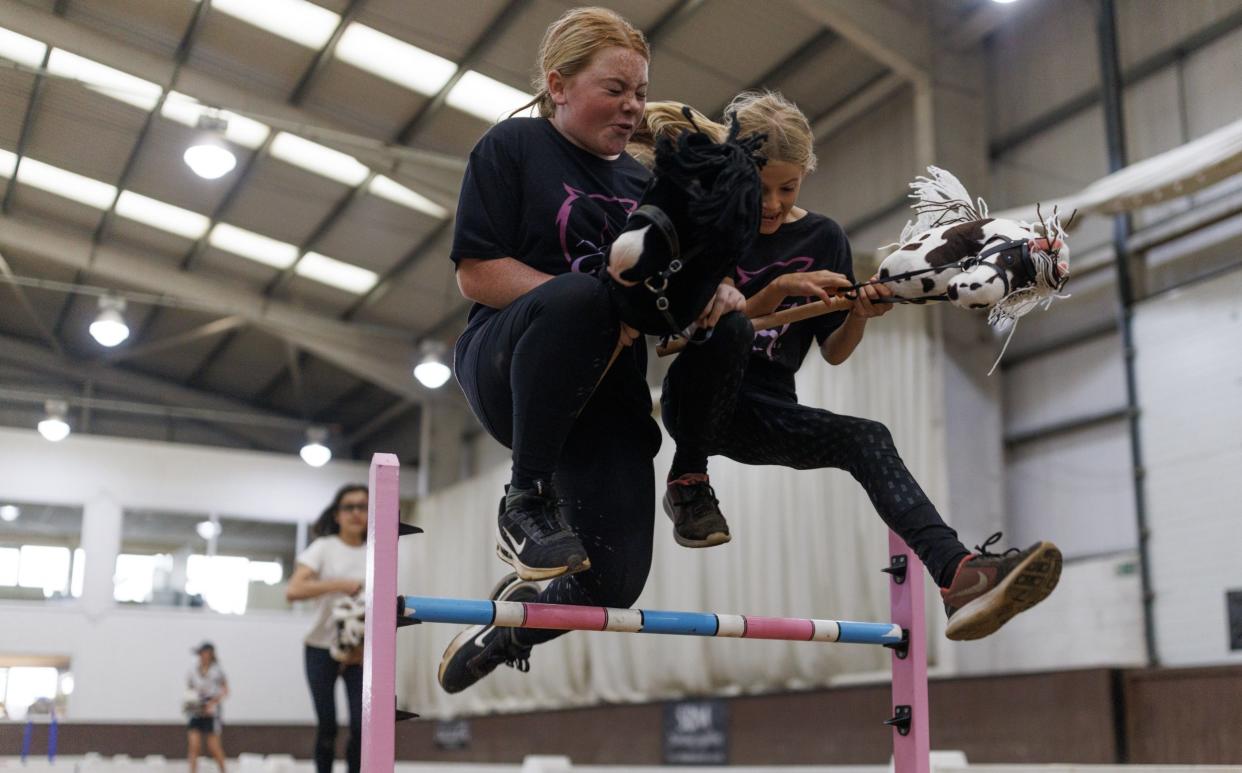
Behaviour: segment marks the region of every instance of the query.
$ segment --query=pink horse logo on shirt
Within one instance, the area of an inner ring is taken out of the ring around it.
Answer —
[[[638,200],[601,194],[589,194],[562,182],[567,195],[556,216],[556,227],[563,255],[573,272],[590,272],[602,265],[605,250],[620,232],[629,216],[638,207]],[[603,225],[597,237],[591,238],[569,234],[569,226],[575,202],[585,198],[603,211]]]
[[[747,271],[739,266],[736,271],[738,288],[744,288],[751,282],[775,268],[791,268],[796,272],[805,272],[814,265],[814,259],[809,256],[798,256],[787,260],[768,264],[755,271]],[[756,332],[752,351],[763,355],[770,360],[775,360],[775,351],[781,337],[789,328],[789,323],[780,327]],[[784,299],[775,310],[781,310],[799,305],[799,301]]]

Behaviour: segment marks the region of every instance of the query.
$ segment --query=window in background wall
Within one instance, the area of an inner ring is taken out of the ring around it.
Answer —
[[[84,553],[80,546],[82,512],[80,508],[29,503],[5,502],[0,507],[4,514],[0,521],[0,600],[26,600],[37,601],[81,596],[83,583]]]
[[[20,568],[20,548],[0,547],[0,586],[12,587],[17,585]]]
[[[114,599],[122,602],[145,603],[151,601],[154,593],[157,575],[165,576],[172,572],[172,556],[164,554],[144,555],[120,554],[117,559],[114,575]]]
[[[114,579],[114,598],[121,602],[159,606],[205,607],[220,613],[239,614],[258,609],[289,609],[284,599],[285,581],[291,572],[296,550],[296,525],[232,517],[215,518],[205,515],[143,511],[125,511],[122,529],[122,552],[118,557]]]
[[[65,716],[67,697],[73,692],[73,679],[69,667],[69,659],[62,656],[0,656],[0,719],[23,720],[29,715],[47,714],[54,708],[58,716]]]

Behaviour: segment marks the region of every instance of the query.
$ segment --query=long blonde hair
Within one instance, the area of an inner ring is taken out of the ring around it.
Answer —
[[[682,133],[696,128],[706,134],[715,142],[724,142],[728,134],[727,127],[709,119],[693,108],[675,101],[658,101],[646,103],[643,117],[626,148],[628,153],[649,168],[653,168],[655,146],[658,138],[663,137],[674,139]],[[690,110],[692,121],[688,120],[684,113],[686,109]]]
[[[796,105],[778,92],[766,91],[747,91],[736,95],[724,112],[726,123],[733,117],[740,123],[740,135],[765,134],[766,138],[759,153],[770,161],[791,163],[801,168],[805,174],[813,172],[818,164],[814,151],[814,136],[808,119]]]
[[[542,118],[550,118],[554,115],[555,107],[547,87],[547,75],[555,69],[565,79],[571,78],[589,66],[594,56],[607,47],[621,47],[635,52],[650,62],[650,49],[643,33],[614,11],[598,7],[582,7],[569,10],[547,28],[540,45],[537,58],[538,75],[531,81],[536,93],[533,99],[509,115],[518,115],[534,105]]]

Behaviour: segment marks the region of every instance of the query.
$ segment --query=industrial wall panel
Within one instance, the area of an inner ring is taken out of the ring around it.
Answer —
[[[1200,49],[1187,59],[1184,72],[1186,99],[1190,136],[1197,137],[1238,120],[1242,112],[1242,90],[1238,86],[1237,74],[1242,68],[1242,28]]]
[[[1115,2],[1120,57],[1123,68],[1127,68],[1166,50],[1218,23],[1228,20],[1242,10],[1242,0],[1194,0],[1190,2],[1133,2]]]
[[[1032,432],[1078,418],[1086,417],[1124,407],[1126,401],[1124,371],[1119,335],[1115,333],[1062,347],[1045,355],[1024,361],[1004,372],[1004,397],[1005,431],[1008,436]]]
[[[876,213],[908,193],[907,185],[919,171],[916,165],[914,142],[914,123],[911,90],[902,88],[861,118],[847,125],[815,147],[820,167],[803,182],[799,204],[809,209],[824,213],[844,224]],[[888,237],[888,241],[896,240],[900,232]]]
[[[1158,648],[1163,662],[1174,665],[1242,661],[1242,651],[1230,651],[1225,593],[1242,587],[1242,565],[1237,560],[1236,551],[1241,509],[1237,488],[1238,470],[1242,468],[1242,413],[1237,409],[1242,396],[1242,359],[1237,356],[1242,327],[1242,272],[1236,272],[1165,294],[1138,306],[1135,317],[1138,391],[1142,413],[1141,436],[1144,451]]]
[[[1052,109],[1097,87],[1099,71],[1093,5],[1075,0],[1053,0],[1044,3],[1024,17],[1021,23],[1002,26],[990,40],[987,48],[988,72],[992,74],[989,100],[992,105],[990,134],[995,140]],[[1055,55],[1048,43],[1052,39],[1057,41]]]
[[[982,674],[1110,666],[1143,666],[1146,662],[1143,626],[1142,594],[1136,552],[1127,551],[1104,556],[1066,561],[1057,590],[1037,607],[1013,619],[996,633],[979,641],[956,643],[953,648],[959,674]],[[1063,533],[1053,527],[1043,529],[1038,536],[1062,544]],[[1009,539],[1008,532],[1002,544],[1025,547],[1035,540]]]
[[[1023,443],[1009,450],[1006,483],[1010,543],[1024,546],[1039,539],[1054,539],[1068,558],[1106,553],[1134,548],[1137,543],[1128,433],[1125,420],[1118,420],[1090,428]]]
[[[1068,298],[1054,301],[1047,310],[1037,309],[1022,318],[1002,363],[1012,362],[1026,353],[1044,350],[1051,346],[1057,346],[1076,339],[1086,331],[1104,328],[1117,321],[1117,300],[1112,267],[1105,268],[1077,279],[1073,273],[1063,292]]]

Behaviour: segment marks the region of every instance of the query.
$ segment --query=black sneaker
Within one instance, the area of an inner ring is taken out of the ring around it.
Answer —
[[[438,673],[439,683],[446,692],[457,693],[472,685],[490,673],[503,663],[524,672],[528,672],[531,647],[519,645],[514,641],[512,628],[479,625],[464,629],[452,640],[444,652]],[[493,601],[532,602],[540,593],[538,585],[521,580],[516,573],[511,573],[500,581],[489,596]]]
[[[508,487],[506,495],[501,501],[497,537],[497,555],[511,565],[524,581],[544,580],[579,572],[590,568],[590,562],[584,546],[563,519],[556,496],[550,485],[541,481],[536,481],[534,490],[525,490]]]
[[[729,542],[731,537],[727,523],[719,508],[719,504],[706,474],[691,473],[683,475],[668,482],[663,502],[663,508],[674,524],[674,536],[677,543],[685,547],[696,548],[709,547]]]
[[[1051,542],[1041,541],[1024,550],[1013,548],[1000,555],[988,552],[987,548],[1001,539],[1001,532],[996,532],[981,546],[976,546],[977,553],[962,560],[957,569],[950,587],[940,590],[948,618],[946,637],[952,640],[974,640],[990,635],[1016,615],[1034,606],[1049,595],[1058,583],[1062,567],[1061,551]]]

